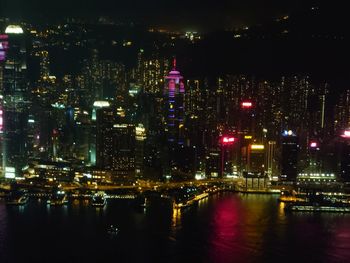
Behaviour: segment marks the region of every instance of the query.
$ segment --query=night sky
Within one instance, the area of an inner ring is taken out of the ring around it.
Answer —
[[[264,22],[265,20],[289,13],[306,1],[298,0],[220,0],[216,1],[184,0],[171,1],[155,0],[130,0],[126,1],[114,0],[62,0],[58,1],[52,0],[0,0],[1,16],[17,19],[28,19],[45,21],[53,18],[55,19],[66,16],[86,16],[91,17],[103,15],[109,16],[113,18],[154,25],[165,26],[181,29],[204,30],[227,28]]]

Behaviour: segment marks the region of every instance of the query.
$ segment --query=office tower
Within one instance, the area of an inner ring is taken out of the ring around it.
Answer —
[[[216,148],[213,148],[208,150],[207,155],[205,160],[205,164],[206,176],[209,178],[215,178],[219,177],[221,164],[220,159],[221,153],[220,149]]]
[[[265,146],[261,144],[252,144],[248,146],[248,161],[247,159],[248,167],[248,173],[252,173],[252,174],[260,176],[264,176],[265,174]]]
[[[240,120],[239,129],[239,134],[244,135],[252,135],[254,134],[255,122],[255,113],[254,106],[252,101],[245,100],[241,102]]]
[[[176,70],[176,60],[174,60],[173,70],[169,72],[168,76],[165,77],[166,82],[165,91],[166,101],[167,99],[166,108],[166,123],[167,139],[169,143],[183,145],[184,143],[184,100],[185,88],[183,78],[180,74],[180,72]]]
[[[28,122],[27,127],[28,125],[27,135],[27,139],[26,144],[27,142],[28,155],[31,157],[37,157],[39,152],[40,138],[40,129],[38,121],[33,115],[29,115]]]
[[[1,168],[4,169],[5,167],[5,157],[6,152],[3,134],[4,130],[4,123],[3,125],[4,119],[4,103],[3,98],[4,100],[3,91],[3,73],[4,62],[6,58],[6,52],[8,48],[8,35],[4,34],[1,34],[0,37],[0,160]],[[0,177],[3,173],[2,170],[1,172],[0,170]]]
[[[240,152],[239,151],[240,156],[239,160],[241,160],[239,164],[243,172],[244,171],[249,172],[249,161],[250,147],[249,143],[253,140],[255,136],[254,131],[255,118],[254,109],[255,105],[251,101],[245,100],[240,103],[238,131],[239,140],[238,141]]]
[[[328,85],[327,83],[320,86],[311,89],[308,97],[307,108],[307,115],[308,137],[311,138],[315,137],[318,138],[322,138],[324,134],[324,130],[326,126],[326,102],[328,91]]]
[[[274,179],[275,176],[277,171],[276,152],[276,141],[268,141],[267,148],[267,157],[266,162],[267,174],[269,178],[270,179]]]
[[[350,132],[349,130],[345,130],[342,134],[339,141],[339,145],[340,147],[338,151],[339,152],[340,162],[340,179],[344,182],[350,183]]]
[[[109,102],[105,101],[95,101],[92,116],[92,120],[95,121],[93,130],[96,130],[92,134],[90,149],[90,160],[91,164],[96,164],[98,168],[110,170],[112,166],[113,146],[111,137],[113,126],[115,122],[115,114],[113,110],[110,106]]]
[[[111,135],[112,147],[112,156],[111,170],[112,170],[116,180],[133,180],[135,173],[135,144],[136,139],[135,126],[128,124],[114,124]]]
[[[135,145],[135,176],[139,178],[143,178],[144,176],[144,159],[145,155],[144,153],[145,149],[146,131],[143,125],[142,124],[138,124],[135,129],[135,140],[136,138]]]
[[[92,126],[92,122],[90,118],[90,114],[86,111],[81,110],[76,113],[75,120],[74,131],[75,129],[74,136],[73,148],[74,152],[74,158],[81,160],[88,163],[90,155],[89,156],[91,132],[92,133],[93,133]]]
[[[334,113],[334,130],[335,134],[340,133],[345,129],[347,129],[350,125],[350,90],[346,90],[340,95],[338,100],[335,106]]]
[[[283,136],[282,134],[281,156],[281,171],[280,180],[284,181],[295,182],[296,180],[297,174],[298,156],[299,152],[298,137],[293,133],[294,132],[290,130],[288,131],[284,131]]]
[[[341,169],[340,176],[342,180],[346,182],[350,182],[350,146],[349,142],[343,142],[342,146],[341,155]]]
[[[319,173],[321,170],[322,166],[320,156],[320,147],[319,142],[315,140],[311,140],[309,144],[308,151],[308,166],[306,170],[311,173]]]
[[[130,180],[134,179],[135,169],[135,158],[136,134],[134,125],[126,124],[116,124],[116,113],[107,101],[96,101],[94,104],[94,109],[97,115],[91,120],[96,120],[95,128],[96,132],[96,142],[95,146],[92,144],[90,148],[91,163],[94,164],[94,146],[96,149],[96,166],[101,169],[106,170],[111,172],[113,176],[113,180],[117,180],[121,179]]]
[[[4,106],[3,110],[4,134],[5,152],[3,153],[5,157],[5,166],[14,167],[17,173],[27,161],[27,149],[26,140],[27,136],[28,114],[29,106],[28,95],[27,65],[25,35],[22,28],[16,25],[9,25],[4,32],[8,35],[8,49],[6,53],[6,59],[3,68],[3,90]]]

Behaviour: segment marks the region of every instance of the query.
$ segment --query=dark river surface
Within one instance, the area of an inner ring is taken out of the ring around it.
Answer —
[[[7,206],[0,200],[0,263],[36,262],[194,262],[314,262],[350,262],[350,214],[324,213],[285,213],[282,205],[277,202],[277,195],[249,195],[230,193],[221,193],[202,200],[195,206],[181,210],[173,210],[169,202],[164,200],[153,200],[148,208],[137,207],[131,201],[121,200],[108,200],[108,204],[103,208],[95,208],[82,201],[77,200],[64,207],[50,207],[42,200],[33,199],[23,207]],[[112,224],[121,229],[117,235],[107,234],[107,227]]]

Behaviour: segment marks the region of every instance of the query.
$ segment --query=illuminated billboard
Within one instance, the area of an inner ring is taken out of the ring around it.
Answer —
[[[265,146],[264,148],[264,145],[257,144],[253,144],[252,146],[251,144],[251,149],[254,150],[264,150]]]
[[[252,102],[248,101],[245,101],[241,103],[241,107],[244,108],[252,108],[253,105]]]
[[[225,145],[234,143],[235,142],[235,138],[230,136],[225,136],[221,138],[221,143]]]

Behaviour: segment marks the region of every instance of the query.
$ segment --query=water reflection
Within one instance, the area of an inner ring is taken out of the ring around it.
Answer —
[[[241,226],[241,223],[244,218],[244,212],[239,201],[236,197],[227,197],[219,202],[215,208],[212,219],[213,229],[210,239],[211,248],[210,249],[210,256],[213,262],[234,262],[234,260],[240,261],[244,259],[245,255],[242,250],[245,241]],[[237,250],[240,250],[240,253],[237,253]]]
[[[182,220],[182,211],[181,209],[173,208],[172,212],[171,229],[171,236],[174,237],[176,236],[176,232],[181,228]]]
[[[124,201],[110,200],[104,208],[93,207],[81,200],[72,201],[68,206],[46,207],[45,202],[33,200],[23,207],[6,206],[0,202],[0,262],[26,262],[15,258],[19,255],[14,249],[19,239],[26,244],[21,250],[21,255],[29,255],[38,262],[51,262],[47,260],[58,251],[65,251],[57,256],[57,261],[62,261],[89,262],[102,262],[99,257],[115,253],[117,262],[190,262],[254,262],[349,262],[350,254],[350,215],[344,214],[284,213],[284,203],[277,203],[277,196],[258,195],[220,194],[201,201],[195,206],[182,210],[172,208],[170,204],[155,200],[153,205],[144,213]],[[116,225],[121,229],[116,239],[111,239],[106,233],[106,227],[112,224]],[[90,252],[83,254],[77,254],[77,250]],[[39,248],[41,253],[32,253]],[[8,260],[3,260],[3,254]]]
[[[285,217],[285,210],[284,210],[286,206],[287,205],[283,202],[279,202],[278,205],[278,215],[281,220],[283,220]]]

